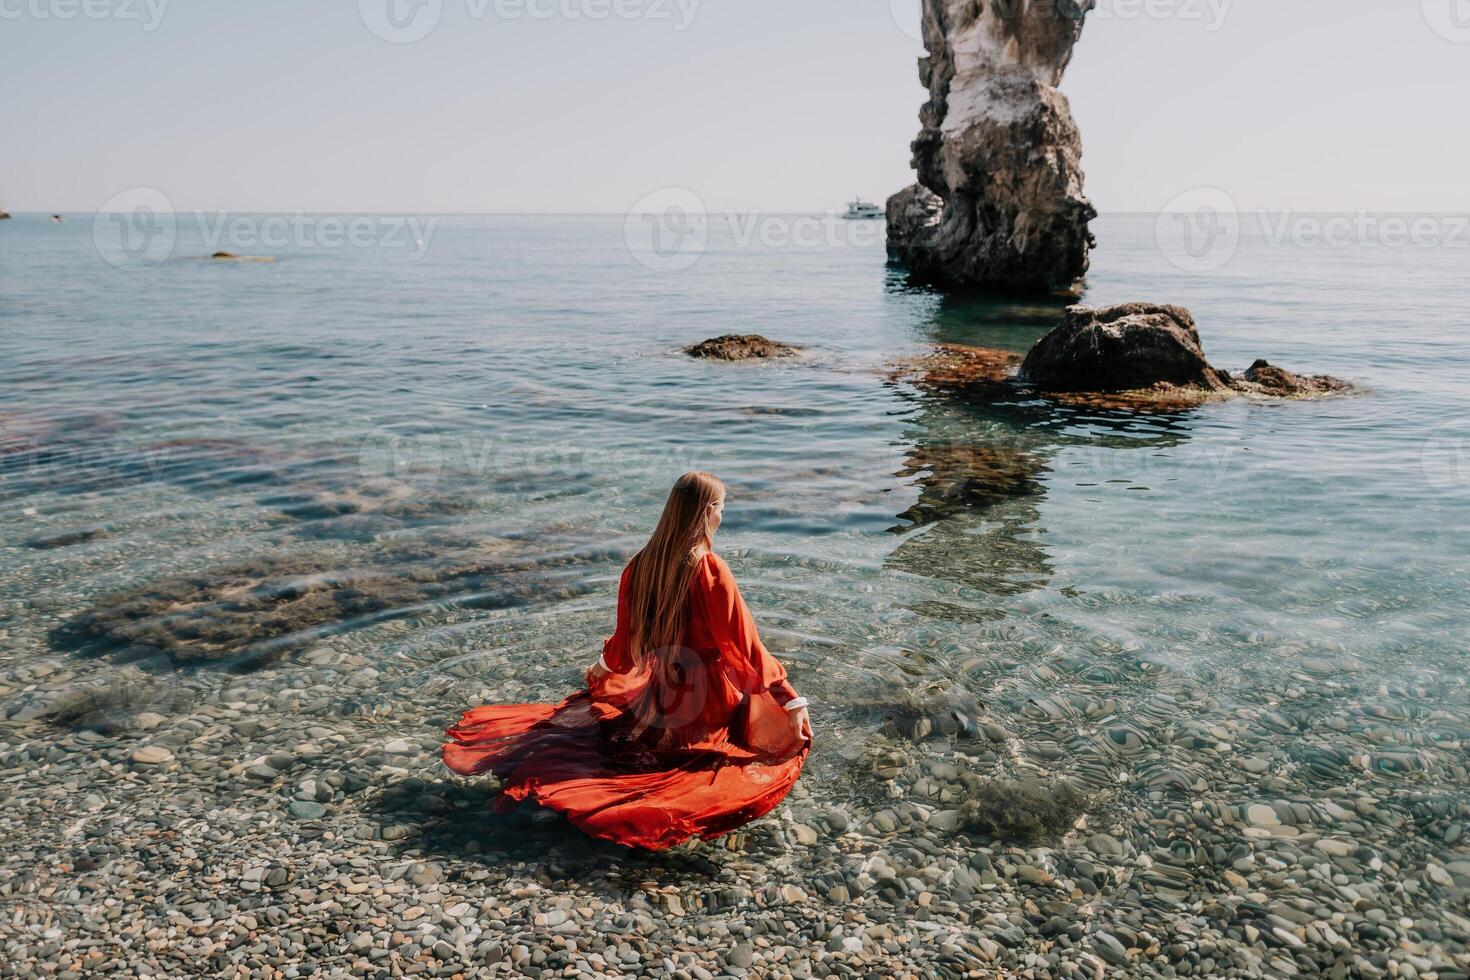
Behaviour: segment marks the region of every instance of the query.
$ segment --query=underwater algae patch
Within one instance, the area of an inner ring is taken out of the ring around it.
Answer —
[[[1008,780],[993,779],[976,782],[971,788],[972,797],[961,806],[962,822],[971,830],[997,840],[1036,843],[1058,839],[1074,828],[1078,821],[1095,803],[1095,799],[1069,780],[1063,779],[1048,781],[1037,779]]]
[[[42,717],[53,725],[64,728],[92,730],[105,735],[115,734],[146,726],[151,715],[156,721],[187,708],[193,697],[178,684],[174,671],[166,664],[144,664],[150,670],[140,670],[132,666],[100,683],[87,683],[65,691],[47,706]]]
[[[224,567],[167,577],[142,586],[104,596],[51,633],[52,644],[61,648],[142,658],[162,653],[182,664],[224,663],[237,667],[257,667],[317,641],[322,635],[392,618],[434,601],[468,607],[505,608],[586,591],[554,570],[574,560],[565,553],[530,555],[516,542],[497,539],[450,545],[437,538],[393,542],[371,548],[349,567],[322,555],[275,555]]]

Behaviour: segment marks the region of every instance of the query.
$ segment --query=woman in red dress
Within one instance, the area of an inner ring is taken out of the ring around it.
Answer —
[[[726,563],[712,551],[726,496],[724,485],[708,473],[690,473],[677,480],[651,539],[621,573],[616,628],[586,676],[587,688],[557,704],[495,705],[470,709],[449,732],[443,761],[462,776],[492,772],[502,782],[501,810],[528,799],[560,812],[587,834],[629,846],[663,850],[696,835],[709,840],[772,811],[795,783],[812,743],[806,698],[797,697],[782,666],[766,650]]]

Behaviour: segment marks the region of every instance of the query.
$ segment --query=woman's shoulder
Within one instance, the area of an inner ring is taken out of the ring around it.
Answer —
[[[696,559],[696,577],[710,583],[731,578],[731,573],[729,567],[719,555],[711,551],[706,551]]]

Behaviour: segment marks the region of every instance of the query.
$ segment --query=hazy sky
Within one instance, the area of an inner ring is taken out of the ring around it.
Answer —
[[[0,201],[11,210],[91,211],[127,187],[158,187],[179,207],[252,211],[622,211],[659,187],[690,187],[713,209],[818,210],[839,206],[855,194],[879,200],[911,181],[908,149],[924,94],[917,79],[916,0],[418,0],[217,0],[0,0]],[[1470,0],[1100,0],[1064,84],[1084,133],[1088,192],[1101,211],[1155,210],[1191,187],[1223,187],[1242,208],[1470,210],[1470,136],[1461,102],[1470,85]],[[369,27],[399,38],[433,28],[410,44],[384,41]],[[388,21],[390,1],[404,17]]]

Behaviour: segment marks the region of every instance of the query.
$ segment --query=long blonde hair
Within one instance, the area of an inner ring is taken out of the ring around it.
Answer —
[[[629,583],[630,651],[636,663],[649,666],[656,674],[665,674],[677,657],[688,621],[688,596],[696,565],[696,549],[713,550],[709,517],[712,505],[719,501],[726,490],[721,480],[706,472],[690,472],[679,478],[672,488],[659,521],[647,544],[632,558]]]

